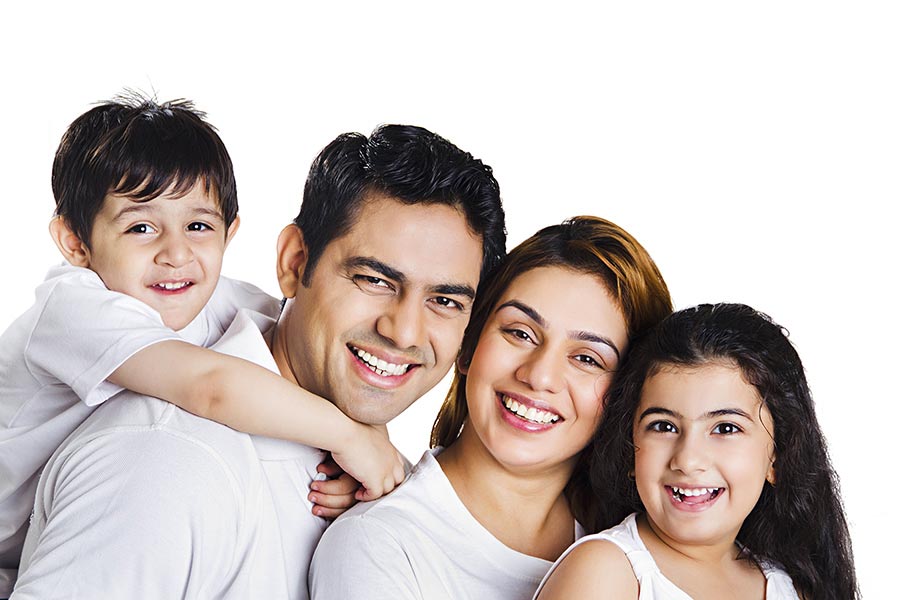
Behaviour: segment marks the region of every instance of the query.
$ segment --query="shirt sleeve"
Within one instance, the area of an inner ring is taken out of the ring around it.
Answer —
[[[272,318],[277,318],[280,311],[280,301],[253,285],[249,283],[222,276],[205,309],[211,331],[224,332],[230,326],[239,310],[248,309]]]
[[[89,406],[96,406],[123,389],[105,380],[108,376],[138,351],[160,341],[180,339],[176,333],[164,325],[158,313],[147,305],[129,296],[108,290],[96,274],[82,268],[83,273],[76,272],[60,278],[48,291],[44,306],[37,320],[25,350],[25,361],[34,376],[39,380],[57,381],[69,387]]]
[[[27,542],[19,579],[12,596],[15,600],[69,598],[219,598],[225,590],[236,559],[242,513],[238,495],[222,467],[203,446],[167,432],[146,431],[105,434],[90,441],[68,455],[59,455],[48,469],[47,482],[38,491],[34,521],[37,533],[35,543]]]
[[[375,600],[423,600],[412,566],[401,543],[383,523],[362,514],[339,519],[329,526],[316,549],[309,573],[310,600],[330,600],[336,598],[365,598]]]

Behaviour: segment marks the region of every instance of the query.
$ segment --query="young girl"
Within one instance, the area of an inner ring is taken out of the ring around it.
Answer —
[[[675,313],[633,345],[623,372],[608,395],[603,420],[595,436],[591,472],[595,500],[587,527],[604,532],[580,539],[556,562],[537,592],[541,600],[567,597],[665,599],[713,598],[784,599],[849,599],[858,597],[850,541],[837,485],[800,360],[783,329],[762,313],[740,304],[703,305]]]

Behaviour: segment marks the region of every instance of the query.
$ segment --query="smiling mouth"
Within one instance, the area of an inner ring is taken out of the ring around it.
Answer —
[[[555,423],[560,419],[559,415],[533,407],[529,407],[514,400],[508,396],[501,394],[501,401],[506,410],[516,416],[524,420],[539,424],[550,424]]]
[[[672,495],[676,501],[688,504],[700,504],[714,500],[723,492],[725,488],[712,487],[692,488],[684,488],[676,486],[665,486],[670,490]]]
[[[162,282],[154,284],[150,287],[160,290],[167,291],[179,291],[189,287],[193,285],[193,282],[189,281],[181,281],[179,282]]]
[[[409,363],[405,364],[399,364],[391,363],[379,358],[364,350],[352,346],[348,346],[362,364],[378,375],[386,377],[392,377],[404,375],[415,365]]]

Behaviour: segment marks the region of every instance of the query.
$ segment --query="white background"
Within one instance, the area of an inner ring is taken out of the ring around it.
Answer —
[[[577,214],[595,214],[614,220],[639,238],[659,263],[679,308],[703,301],[742,301],[764,310],[787,327],[804,360],[843,489],[863,592],[868,599],[892,597],[888,539],[896,536],[896,407],[897,321],[895,215],[900,169],[900,17],[891,3],[618,3],[609,7],[518,3],[514,9],[464,2],[440,4],[286,3],[255,2],[253,9],[230,9],[227,4],[86,2],[5,6],[0,27],[2,74],[0,149],[2,290],[0,328],[26,309],[47,267],[60,258],[45,229],[53,210],[49,165],[62,132],[78,114],[127,87],[158,91],[159,99],[192,98],[218,128],[235,161],[244,225],[227,254],[224,272],[275,292],[274,249],[276,234],[297,212],[307,168],[320,148],[342,131],[370,132],[378,123],[397,122],[425,125],[493,165],[506,203],[510,248],[540,227]],[[446,382],[391,426],[395,442],[413,460],[423,451]]]

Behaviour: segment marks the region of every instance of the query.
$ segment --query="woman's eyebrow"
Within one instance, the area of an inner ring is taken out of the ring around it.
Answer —
[[[530,318],[543,328],[547,328],[547,321],[532,307],[517,300],[510,300],[498,306],[495,312],[498,312],[504,308],[509,307],[513,307],[526,314]]]
[[[591,332],[590,331],[567,331],[567,334],[570,338],[593,343],[599,343],[608,346],[615,354],[617,358],[621,357],[619,351],[615,344],[612,340],[605,336]],[[548,328],[548,323],[544,317],[534,308],[520,301],[514,299],[506,302],[498,306],[497,311],[507,307],[512,307],[521,311],[543,328]]]

